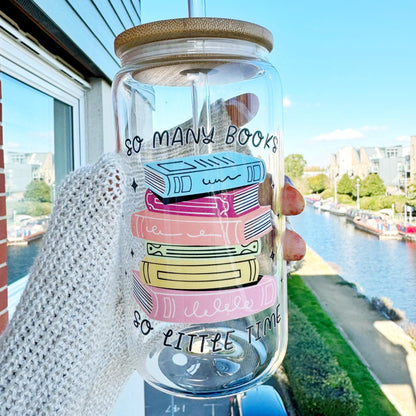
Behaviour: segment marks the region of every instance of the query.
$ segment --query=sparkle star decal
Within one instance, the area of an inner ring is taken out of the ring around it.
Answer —
[[[134,252],[132,248],[130,253],[132,257],[134,256]]]
[[[275,254],[273,250],[270,256],[270,257],[273,261],[275,257]]]
[[[131,186],[133,189],[135,193],[136,191],[136,190],[138,186],[138,185],[133,177],[133,182],[132,182]]]

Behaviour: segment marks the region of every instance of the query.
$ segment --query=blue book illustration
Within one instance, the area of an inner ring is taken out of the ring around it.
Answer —
[[[213,154],[171,159],[144,163],[145,185],[152,191],[160,196],[165,198],[187,196],[218,192],[262,182],[265,178],[265,163],[259,158],[235,152],[224,152]]]

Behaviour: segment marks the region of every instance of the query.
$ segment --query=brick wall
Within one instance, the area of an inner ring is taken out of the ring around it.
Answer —
[[[7,259],[7,229],[6,214],[5,191],[5,179],[4,164],[3,141],[2,107],[1,80],[0,81],[0,333],[4,330],[8,321],[7,298],[7,267],[6,263]]]

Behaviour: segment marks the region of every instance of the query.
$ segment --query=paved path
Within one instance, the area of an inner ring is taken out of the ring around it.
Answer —
[[[402,416],[416,416],[416,352],[411,345],[411,340],[397,324],[380,316],[377,312],[372,309],[364,298],[359,296],[353,288],[338,283],[343,281],[337,273],[313,251],[309,247],[301,268],[295,273],[300,275],[309,288],[313,291],[318,300],[372,374],[386,395]]]

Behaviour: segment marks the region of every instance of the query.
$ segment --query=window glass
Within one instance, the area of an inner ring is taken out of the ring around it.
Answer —
[[[72,107],[3,73],[2,72],[3,132],[3,142],[5,166],[8,256],[8,284],[12,283],[27,274],[37,252],[38,247],[47,227],[52,207],[56,187],[62,179],[73,167]]]

